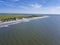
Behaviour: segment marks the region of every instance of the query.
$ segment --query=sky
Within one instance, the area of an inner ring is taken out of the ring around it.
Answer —
[[[22,13],[35,14],[60,14],[60,0],[0,0],[0,13]]]

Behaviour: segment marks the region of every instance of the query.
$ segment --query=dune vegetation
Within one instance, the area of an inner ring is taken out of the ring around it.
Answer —
[[[31,16],[27,16],[15,15],[0,15],[0,21],[5,22],[6,21],[10,21],[18,19],[27,18],[38,17],[33,15]]]

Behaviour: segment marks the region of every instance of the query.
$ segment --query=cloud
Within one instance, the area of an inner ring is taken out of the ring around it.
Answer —
[[[6,6],[7,7],[11,8],[9,9],[15,9],[13,11],[14,13],[16,8],[17,12],[27,13],[31,13],[42,14],[60,14],[60,6],[55,6],[51,7],[53,6],[49,7],[43,7],[44,5],[36,3],[34,4],[22,5],[15,5],[15,3],[14,2],[10,3],[8,2],[0,1],[1,4]],[[19,0],[12,0],[15,1],[21,1]],[[7,9],[11,12],[12,10]],[[3,12],[3,11],[2,10],[2,12]]]
[[[12,0],[16,2],[20,0]]]
[[[26,11],[30,13],[42,14],[60,14],[60,6],[55,6],[57,7],[53,6],[55,7],[41,7],[43,8],[39,7],[42,9],[31,9],[30,7],[29,11]]]
[[[60,14],[60,6],[56,6],[52,7],[43,7],[45,8],[41,10],[42,12],[42,14]]]
[[[55,7],[59,9],[60,9],[60,6]]]
[[[41,8],[43,6],[39,4],[31,4],[30,6],[33,8]]]

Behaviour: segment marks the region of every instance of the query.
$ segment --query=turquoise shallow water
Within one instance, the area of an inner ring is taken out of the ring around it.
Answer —
[[[48,17],[50,18],[46,18],[34,20],[27,22],[23,22],[18,24],[12,25],[11,25],[8,27],[0,28],[0,45],[60,45],[60,16],[55,15],[53,16]]]

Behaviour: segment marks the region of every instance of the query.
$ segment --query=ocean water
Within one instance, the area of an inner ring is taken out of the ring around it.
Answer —
[[[13,25],[7,26],[6,24],[6,27],[4,27],[0,28],[0,45],[60,45],[60,16],[58,15],[49,15],[49,17],[48,18],[44,18],[35,20],[32,20],[28,22],[24,22]]]

